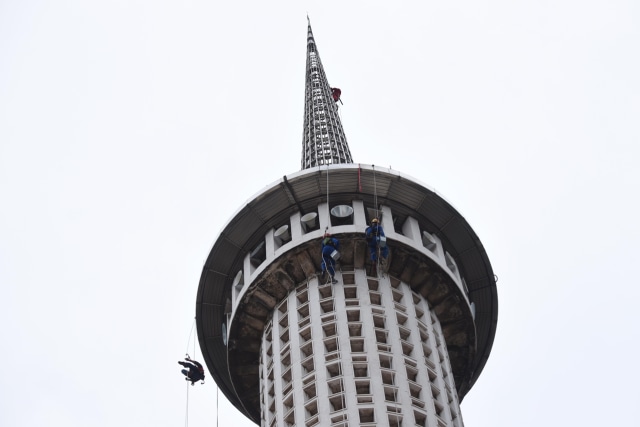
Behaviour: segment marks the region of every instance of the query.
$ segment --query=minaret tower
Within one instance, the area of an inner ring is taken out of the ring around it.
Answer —
[[[209,371],[228,400],[257,424],[270,427],[355,426],[463,426],[459,404],[479,376],[489,356],[497,326],[497,296],[494,272],[481,242],[464,217],[432,189],[399,171],[367,165],[354,164],[309,24],[308,35],[302,170],[282,177],[248,201],[225,226],[204,265],[197,296],[196,317],[199,343]],[[390,252],[385,268],[373,271],[364,232],[372,217],[378,217],[385,231]],[[335,285],[320,280],[320,241],[327,228],[341,242]],[[417,155],[408,148],[407,155]]]

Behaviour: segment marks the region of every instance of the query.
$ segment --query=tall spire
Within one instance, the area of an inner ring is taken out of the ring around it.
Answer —
[[[302,170],[322,165],[353,163],[342,125],[338,113],[338,107],[326,77],[314,39],[309,21],[308,25],[307,48],[305,106],[302,157]]]

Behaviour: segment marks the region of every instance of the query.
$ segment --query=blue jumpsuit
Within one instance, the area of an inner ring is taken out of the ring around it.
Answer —
[[[328,271],[332,279],[335,275],[335,260],[331,257],[331,253],[335,250],[339,250],[339,242],[336,238],[328,237],[323,239],[322,244],[322,257],[321,268],[322,272]]]
[[[380,239],[381,236],[385,236],[384,232],[382,227],[376,223],[375,223],[366,229],[365,233],[371,256],[371,260],[376,263],[377,259],[377,250]],[[380,247],[380,253],[382,258],[386,259],[388,255],[389,251],[388,246]]]

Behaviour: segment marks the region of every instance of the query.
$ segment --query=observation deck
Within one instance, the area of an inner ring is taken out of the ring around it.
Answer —
[[[346,284],[347,273],[365,270],[370,262],[364,231],[373,216],[380,216],[390,250],[386,274],[393,281],[401,281],[426,300],[441,324],[458,396],[461,401],[478,378],[489,356],[496,331],[498,306],[495,277],[487,255],[478,237],[461,214],[432,189],[412,178],[397,171],[370,165],[335,164],[307,169],[285,176],[250,199],[233,217],[221,232],[204,266],[198,290],[196,306],[196,321],[199,341],[207,367],[223,392],[236,407],[257,423],[260,418],[260,356],[264,330],[276,306],[299,286],[315,279],[320,269],[320,240],[326,228],[341,241],[341,257],[339,267]]]

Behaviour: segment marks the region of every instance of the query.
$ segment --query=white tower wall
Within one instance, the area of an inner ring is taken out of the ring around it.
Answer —
[[[262,417],[260,425],[267,426],[422,426],[463,426],[458,400],[442,332],[436,315],[429,308],[428,302],[405,283],[387,277],[367,277],[364,269],[339,274],[341,284],[322,284],[315,278],[295,289],[278,305],[265,329],[262,342],[260,373]]]

